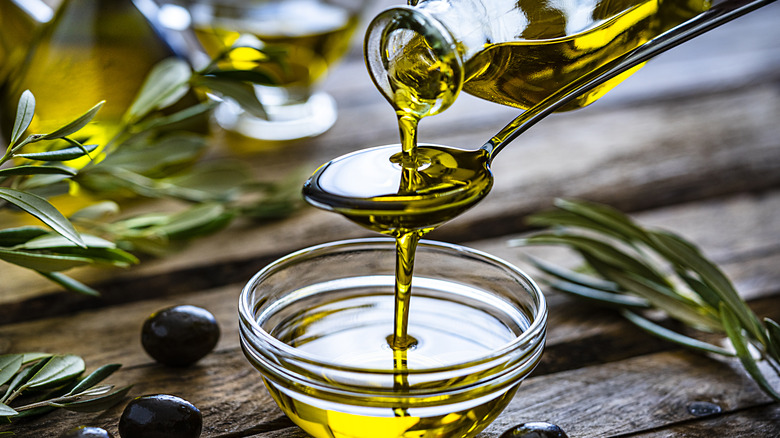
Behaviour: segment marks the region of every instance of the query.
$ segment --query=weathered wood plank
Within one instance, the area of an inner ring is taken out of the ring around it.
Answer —
[[[769,401],[746,375],[736,371],[727,364],[684,352],[668,352],[634,358],[596,367],[591,367],[530,379],[522,385],[520,390],[505,412],[480,437],[497,437],[501,432],[516,423],[537,420],[549,421],[562,427],[571,438],[616,436],[696,419],[688,408],[693,402],[708,402],[719,406],[723,413],[737,412],[743,409],[768,405]],[[727,430],[711,436],[732,436]],[[780,430],[780,424],[773,424],[772,430]]]
[[[689,438],[710,438],[714,436],[722,436],[727,432],[729,438],[744,438],[773,437],[780,436],[780,406],[776,403],[744,410],[730,415],[709,415],[697,420],[685,421],[680,424],[651,431],[621,435],[618,437],[657,438],[664,438],[672,436],[683,436]]]

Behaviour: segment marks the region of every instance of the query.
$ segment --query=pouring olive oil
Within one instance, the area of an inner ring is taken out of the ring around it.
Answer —
[[[386,146],[363,150],[336,159],[318,168],[302,189],[306,200],[317,207],[336,212],[365,227],[396,238],[395,300],[393,326],[386,339],[400,385],[408,384],[403,376],[415,366],[397,351],[415,352],[419,335],[408,320],[416,247],[421,236],[478,203],[492,187],[491,160],[506,143],[550,112],[582,107],[594,101],[653,56],[771,1],[757,0],[743,8],[745,2],[726,2],[721,9],[686,20],[709,8],[709,4],[683,5],[642,0],[633,2],[577,2],[578,8],[552,10],[551,3],[520,1],[491,17],[505,24],[513,19],[520,36],[540,31],[545,39],[486,43],[472,54],[465,38],[457,39],[448,34],[447,19],[435,21],[425,9],[397,8],[379,15],[369,28],[365,53],[374,82],[397,112],[402,146]],[[417,144],[417,125],[422,118],[440,113],[454,102],[461,88],[479,97],[499,103],[529,109],[478,150],[468,151],[437,145]],[[441,433],[446,417],[423,423],[426,428],[393,429],[392,437],[472,437],[498,413],[482,416],[476,407],[465,415],[473,419],[475,427],[457,435]],[[408,411],[395,408],[396,420],[363,417],[350,419],[354,431],[385,427],[386,423],[401,427]],[[569,28],[579,29],[573,35],[554,36],[544,33]],[[617,7],[620,12],[609,16],[612,7]],[[432,0],[419,5],[444,3]],[[465,1],[460,3],[472,6],[477,2]],[[671,27],[673,32],[657,36]],[[469,320],[457,319],[468,326]],[[496,33],[505,28],[498,24]]]

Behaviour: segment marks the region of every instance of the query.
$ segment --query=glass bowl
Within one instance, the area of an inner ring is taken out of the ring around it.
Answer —
[[[395,249],[393,238],[370,238],[328,243],[301,250],[271,263],[255,275],[242,290],[239,304],[241,344],[248,361],[259,371],[268,390],[283,412],[313,437],[358,437],[375,438],[416,437],[474,437],[506,407],[523,379],[534,369],[542,354],[546,332],[547,306],[539,287],[519,269],[488,254],[461,246],[422,240],[417,248],[408,331],[418,342],[408,350],[393,350],[386,339],[393,332]]]

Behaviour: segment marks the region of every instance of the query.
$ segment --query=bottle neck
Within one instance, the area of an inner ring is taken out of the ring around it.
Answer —
[[[432,6],[420,7],[421,1],[417,8],[402,6],[388,9],[377,15],[368,27],[364,47],[364,54],[369,73],[378,89],[394,107],[399,116],[403,113],[419,119],[423,117],[440,113],[453,103],[462,88],[464,79],[464,61],[458,40],[438,17],[428,11]]]

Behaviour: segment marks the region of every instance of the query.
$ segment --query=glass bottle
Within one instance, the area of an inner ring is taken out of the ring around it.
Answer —
[[[4,132],[9,133],[18,100],[24,90],[30,89],[36,98],[36,115],[30,127],[31,132],[44,133],[60,127],[104,99],[105,103],[91,124],[79,132],[80,137],[89,137],[89,142],[104,145],[117,131],[122,116],[132,102],[151,68],[160,60],[177,55],[136,6],[134,0],[64,0],[52,19],[39,33],[19,70],[9,77],[3,99],[2,117]]]
[[[51,19],[52,11],[48,5],[39,0],[2,0],[0,4],[0,85],[2,85],[9,74],[24,58],[25,50],[30,45],[37,30],[41,28],[42,24]]]
[[[709,8],[709,0],[422,0],[410,0],[410,5],[391,8],[380,13],[369,25],[364,46],[367,65],[374,82],[400,114],[406,112],[423,116],[440,112],[453,103],[461,89],[477,97],[505,105],[526,109],[537,103],[562,86],[653,38],[668,29]],[[568,110],[589,105],[636,70],[631,70],[584,95],[563,109]]]

